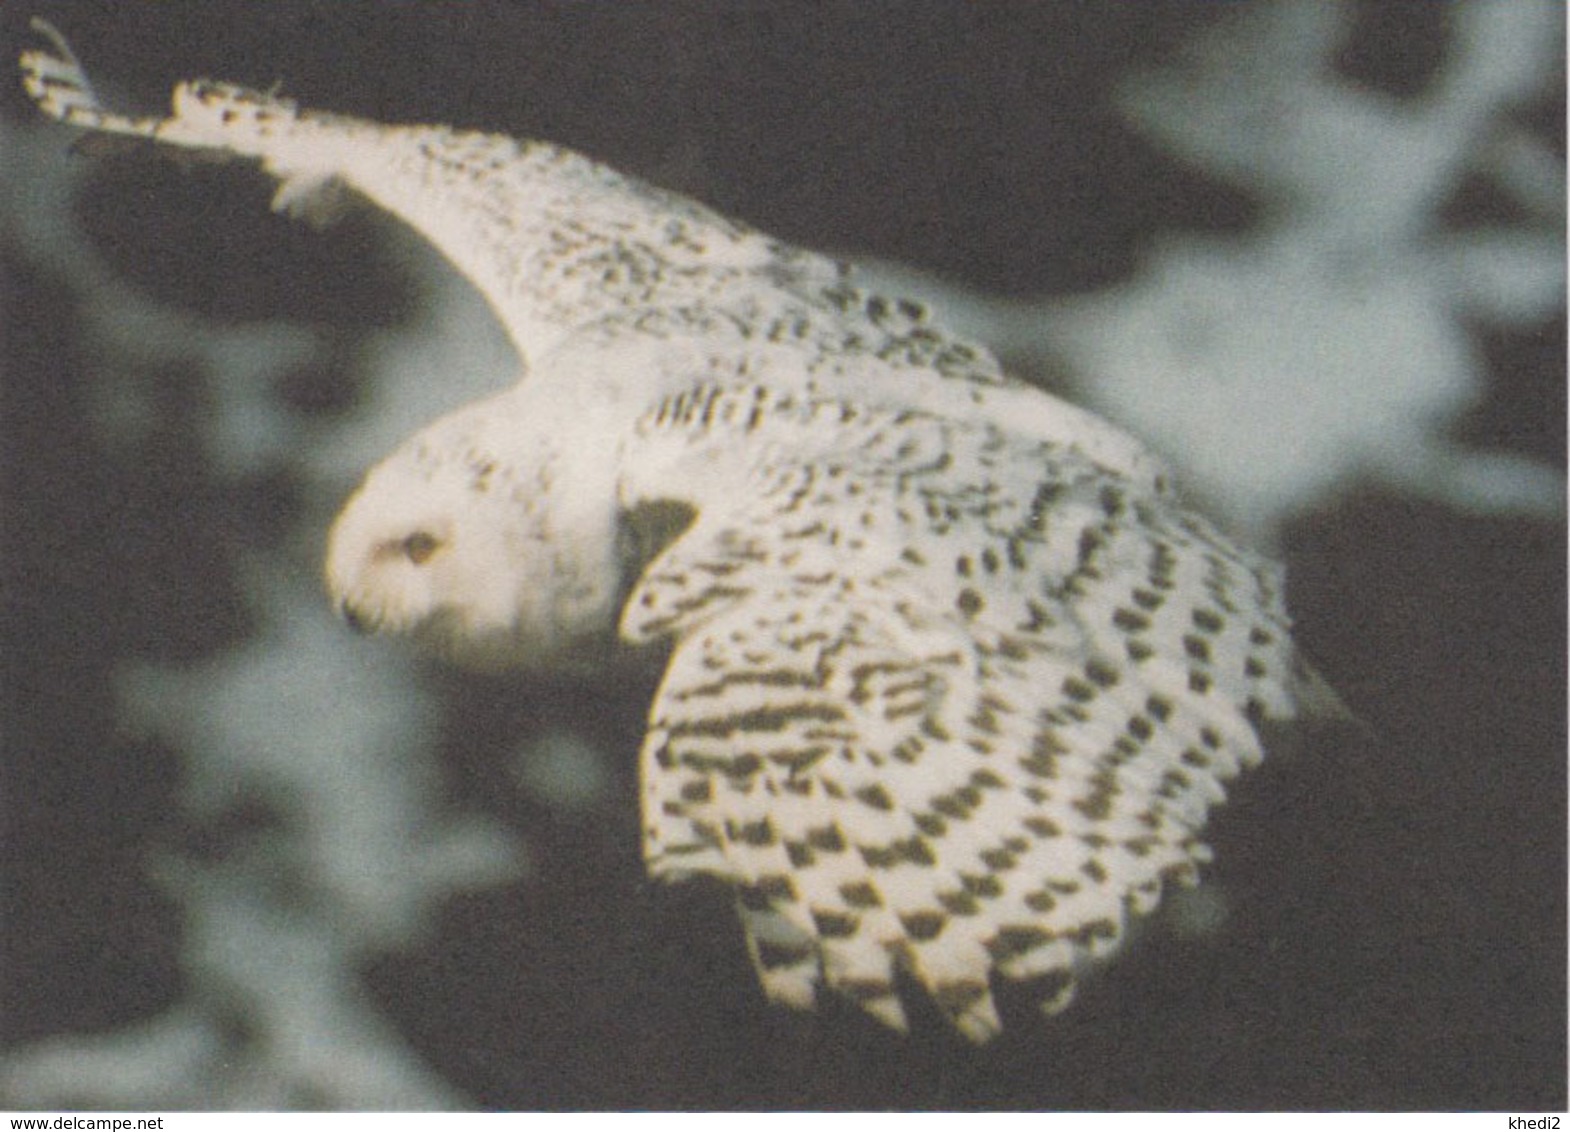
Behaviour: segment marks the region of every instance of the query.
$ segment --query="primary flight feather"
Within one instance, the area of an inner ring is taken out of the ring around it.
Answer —
[[[1142,446],[1103,421],[1005,376],[984,349],[953,340],[916,305],[858,292],[843,268],[553,145],[435,127],[394,127],[300,110],[285,100],[207,81],[180,84],[167,119],[134,119],[102,109],[67,46],[48,25],[34,24],[52,47],[22,56],[25,86],[46,112],[72,125],[255,158],[281,182],[275,205],[299,210],[345,184],[424,234],[484,293],[521,355],[519,383],[429,425],[371,470],[332,526],[325,570],[333,600],[356,629],[411,634],[457,660],[492,666],[570,665],[609,639],[671,647],[640,758],[645,861],[660,879],[709,873],[730,883],[761,984],[773,1000],[804,1008],[827,986],[894,1028],[906,1025],[895,974],[915,979],[967,1037],[982,1041],[999,1030],[990,978],[1033,979],[1048,1008],[1066,1003],[1077,966],[1114,948],[1131,916],[1150,911],[1167,883],[1191,884],[1208,854],[1200,833],[1227,780],[1262,757],[1256,725],[1295,717],[1316,687],[1291,645],[1278,571],[1183,508]]]

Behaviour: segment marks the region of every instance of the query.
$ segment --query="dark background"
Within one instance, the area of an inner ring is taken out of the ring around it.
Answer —
[[[964,1048],[918,1007],[908,1040],[830,1004],[817,1020],[785,1016],[762,1003],[726,899],[704,887],[657,891],[642,878],[632,778],[639,689],[600,700],[606,741],[628,752],[615,804],[589,820],[499,804],[539,844],[546,882],[453,899],[429,943],[369,964],[365,984],[427,1062],[480,1106],[506,1108],[1142,1108],[1561,1109],[1565,1108],[1565,536],[1562,525],[1465,516],[1368,488],[1293,523],[1286,535],[1292,601],[1304,645],[1370,730],[1315,743],[1248,776],[1211,825],[1231,915],[1217,938],[1140,940],[1059,1019],[1038,1022],[1014,1002],[1004,1038],[981,1052]],[[1106,287],[1130,276],[1154,232],[1247,228],[1260,204],[1165,157],[1121,123],[1107,101],[1111,82],[1225,11],[1194,3],[192,3],[10,3],[0,14],[0,54],[13,58],[29,13],[51,17],[93,72],[154,110],[177,78],[212,75],[379,121],[436,121],[558,141],[677,187],[797,243],[912,262],[996,291],[1057,293]],[[138,874],[147,847],[190,840],[178,817],[176,757],[117,739],[109,676],[117,658],[201,659],[245,637],[226,547],[289,512],[287,481],[219,495],[185,444],[177,376],[161,444],[110,460],[85,424],[68,298],[0,243],[1,529],[0,1044],[122,1027],[165,1010],[181,997],[179,912]],[[124,275],[161,298],[221,320],[288,318],[373,324],[402,317],[397,271],[380,271],[355,220],[322,234],[266,216],[261,188],[237,204],[211,201],[208,187],[143,156],[92,195],[83,217]],[[1492,392],[1464,425],[1469,436],[1564,461],[1563,320],[1482,341]],[[1444,5],[1368,5],[1341,63],[1346,79],[1400,98],[1418,93],[1446,52]],[[452,778],[487,796],[483,729],[511,729],[559,689],[452,682],[475,744],[452,743]],[[1546,137],[1563,137],[1559,100],[1528,113]],[[291,395],[353,405],[352,386]],[[9,120],[31,113],[14,88],[0,99]]]

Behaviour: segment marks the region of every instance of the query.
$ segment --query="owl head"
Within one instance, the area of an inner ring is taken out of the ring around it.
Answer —
[[[614,515],[582,507],[583,486],[550,434],[515,417],[506,398],[496,398],[462,409],[418,433],[370,471],[342,509],[329,534],[325,579],[335,605],[349,625],[360,632],[406,634],[453,661],[481,668],[560,666],[587,652],[612,623],[618,586]]]

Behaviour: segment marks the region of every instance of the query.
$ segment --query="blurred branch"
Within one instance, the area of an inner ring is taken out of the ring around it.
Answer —
[[[1246,7],[1208,34],[1181,46],[1171,64],[1124,81],[1120,101],[1131,120],[1176,155],[1262,197],[1264,223],[1245,237],[1225,239],[1170,235],[1155,248],[1140,276],[1123,286],[1081,299],[998,300],[885,267],[871,273],[881,287],[922,294],[957,327],[989,343],[1022,372],[1068,371],[1079,399],[1149,441],[1176,466],[1186,487],[1258,542],[1270,542],[1287,520],[1366,478],[1473,511],[1557,518],[1564,510],[1563,474],[1520,454],[1472,451],[1449,436],[1458,419],[1484,397],[1486,383],[1469,319],[1505,327],[1539,324],[1564,308],[1563,166],[1544,139],[1529,134],[1508,116],[1529,100],[1555,97],[1563,14],[1546,0],[1457,4],[1450,50],[1426,92],[1401,100],[1345,82],[1332,65],[1350,30],[1350,5],[1308,0],[1271,0]],[[1440,214],[1467,178],[1480,176],[1522,222],[1453,229]]]

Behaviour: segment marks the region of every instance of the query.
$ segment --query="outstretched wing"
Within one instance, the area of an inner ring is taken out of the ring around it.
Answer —
[[[274,207],[302,212],[345,184],[427,237],[483,293],[526,362],[537,359],[570,332],[610,315],[659,305],[672,310],[725,295],[745,273],[764,272],[776,282],[823,288],[843,282],[843,269],[819,256],[790,248],[683,198],[659,190],[552,144],[432,126],[395,127],[302,109],[287,99],[205,79],[176,86],[168,118],[134,118],[101,106],[80,65],[59,33],[42,19],[32,24],[53,50],[29,50],[21,56],[24,85],[43,110],[59,120],[85,128],[255,158],[281,180]]]
[[[547,377],[572,368],[547,355],[575,338],[581,348],[619,350],[618,376],[636,375],[640,396],[666,389],[654,371],[676,354],[672,388],[685,385],[695,359],[805,390],[852,386],[863,400],[885,404],[919,403],[936,414],[1007,422],[1011,429],[1077,448],[1138,479],[1155,479],[1160,471],[1141,445],[1087,413],[1008,379],[988,352],[950,337],[918,304],[867,294],[850,285],[847,268],[821,255],[790,247],[705,208],[551,144],[430,126],[394,127],[301,109],[285,99],[207,80],[178,84],[168,118],[133,118],[102,107],[65,41],[43,20],[32,25],[53,48],[22,53],[23,84],[48,115],[83,128],[254,158],[281,180],[274,207],[306,212],[340,203],[346,185],[409,224],[437,247],[485,296],[525,362]]]
[[[835,401],[801,402],[756,390],[695,394],[644,418],[640,436],[759,453],[754,466],[686,486],[699,511],[694,525],[650,565],[630,596],[621,631],[633,641],[672,636],[677,642],[654,706],[642,758],[646,854],[652,872],[670,878],[706,871],[732,882],[759,975],[771,998],[804,1007],[822,985],[849,996],[892,1027],[905,1025],[894,972],[914,976],[967,1035],[980,1041],[999,1029],[988,975],[1040,980],[1048,1007],[1066,1003],[1076,964],[1115,947],[1129,914],[1149,911],[1166,881],[1190,882],[1207,853],[1198,834],[1225,781],[1261,756],[1251,719],[1292,714],[1293,659],[1274,573],[1165,498],[1136,495],[1127,482],[1069,451],[1010,439],[994,428],[907,412],[869,412]]]

